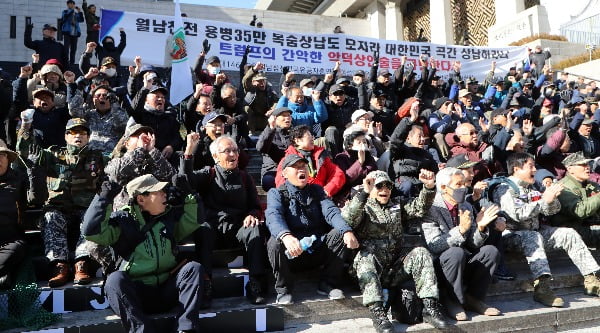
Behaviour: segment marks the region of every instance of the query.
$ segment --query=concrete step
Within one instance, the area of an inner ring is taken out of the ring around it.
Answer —
[[[238,300],[229,300],[213,306],[212,310],[200,312],[199,332],[264,332],[279,331],[284,329],[283,316],[281,309],[269,306],[255,307],[247,305],[241,307],[236,304]],[[64,313],[60,321],[41,330],[28,331],[21,328],[4,331],[8,333],[26,332],[31,333],[72,333],[96,333],[103,332],[122,333],[126,332],[121,323],[120,318],[109,309],[105,310]],[[174,312],[151,316],[157,332],[172,332],[176,323],[176,316]]]
[[[489,317],[467,312],[470,320],[462,322],[453,321],[453,327],[444,332],[486,333],[507,332],[526,332],[530,333],[567,332],[589,333],[600,332],[600,298],[583,295],[579,290],[563,289],[556,293],[566,301],[566,308],[548,308],[534,301],[531,297],[512,296],[508,298],[497,296],[488,298],[487,303],[502,310],[503,314],[497,317]],[[308,333],[322,333],[355,332],[370,333],[375,331],[367,311],[360,311],[350,319],[297,322],[286,321],[285,329],[281,333],[303,332]],[[408,325],[400,323],[394,320],[395,332],[404,332],[434,333],[440,331],[427,324]]]
[[[108,309],[109,305],[106,297],[102,296],[101,288],[102,284],[102,278],[98,277],[91,283],[87,285],[75,285],[71,282],[64,286],[59,288],[49,288],[46,281],[39,282],[40,302],[44,308],[50,312],[57,313],[65,313],[86,311],[103,310]],[[239,303],[247,303],[245,297],[245,285],[248,280],[248,271],[242,268],[236,269],[230,269],[220,268],[213,271],[213,298],[216,300],[226,298],[236,297],[240,298]]]
[[[317,280],[316,275],[311,279],[303,276],[297,286],[298,294],[294,293],[295,304],[284,307],[286,325],[296,325],[350,319],[362,316],[369,319],[369,312],[362,304],[362,298],[358,289],[354,284],[346,285],[343,289],[348,298],[341,300],[330,300],[325,297],[315,295]],[[506,300],[532,300],[533,280],[526,262],[509,260],[508,264],[510,269],[518,275],[514,281],[500,281],[491,285],[488,291],[488,299],[497,301]],[[576,268],[565,255],[554,252],[550,264],[553,275],[552,287],[558,292],[567,290],[583,297],[583,278]],[[501,306],[500,310],[505,311]]]

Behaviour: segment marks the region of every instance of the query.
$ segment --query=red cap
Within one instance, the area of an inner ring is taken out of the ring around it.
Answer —
[[[61,70],[62,71],[64,70],[60,61],[54,58],[46,60],[46,64],[48,64],[57,65]]]
[[[549,99],[545,98],[542,105],[545,107],[549,107],[553,105],[553,102]]]

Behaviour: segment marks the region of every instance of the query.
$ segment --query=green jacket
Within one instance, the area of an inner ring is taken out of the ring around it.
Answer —
[[[203,206],[197,200],[195,196],[190,195],[186,197],[183,205],[174,207],[168,206],[165,212],[160,215],[151,217],[147,214],[142,213],[138,205],[126,206],[118,211],[112,212],[112,198],[100,194],[95,196],[84,218],[82,232],[86,239],[101,245],[112,246],[116,254],[124,259],[118,270],[124,271],[134,280],[149,285],[157,286],[165,282],[169,276],[169,272],[177,265],[176,257],[177,243],[194,232],[200,225],[204,219]],[[147,223],[155,223],[146,233],[142,230]]]
[[[588,181],[583,184],[568,174],[564,178],[559,181],[565,187],[558,198],[561,204],[561,209],[558,214],[551,216],[551,221],[552,225],[569,227],[579,223],[594,224],[600,219],[600,215],[598,213],[600,209],[600,185],[596,183]]]

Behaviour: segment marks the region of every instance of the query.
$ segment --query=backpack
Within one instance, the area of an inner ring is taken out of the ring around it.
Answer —
[[[507,176],[501,175],[497,175],[490,178],[484,180],[488,185],[484,191],[480,200],[480,204],[481,208],[486,208],[490,206],[495,204],[493,196],[494,196],[494,192],[498,187],[499,185],[506,184],[510,186],[516,193],[519,193],[519,189],[517,185],[511,180]]]

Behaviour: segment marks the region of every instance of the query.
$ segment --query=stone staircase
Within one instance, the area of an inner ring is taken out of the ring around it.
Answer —
[[[200,332],[316,332],[321,333],[346,331],[351,332],[374,332],[367,308],[362,305],[362,298],[356,285],[348,278],[342,288],[347,296],[344,300],[331,300],[316,294],[318,270],[298,274],[293,304],[288,306],[276,306],[272,278],[267,305],[257,306],[250,304],[244,296],[244,286],[248,279],[248,271],[241,266],[243,259],[238,251],[227,251],[215,251],[214,256],[217,263],[213,278],[214,294],[213,307],[200,313]],[[532,300],[532,281],[527,264],[522,256],[511,254],[507,257],[507,266],[518,275],[516,281],[499,281],[490,287],[487,302],[503,311],[503,315],[498,317],[487,317],[468,312],[469,321],[457,323],[449,332],[565,332],[573,330],[580,332],[600,332],[600,298],[583,295],[583,279],[565,253],[550,253],[550,263],[554,277],[553,286],[557,294],[566,300],[565,308],[547,308]],[[5,331],[9,333],[23,332],[72,333],[125,332],[118,317],[111,311],[105,298],[101,296],[101,279],[97,278],[92,284],[85,286],[74,286],[70,284],[62,288],[50,289],[42,277],[39,282],[40,300],[46,310],[63,315],[62,319],[54,325],[35,331],[21,328]],[[173,313],[165,313],[153,317],[159,332],[169,332],[175,321]],[[406,325],[394,321],[397,332],[439,332],[428,324]],[[251,162],[247,170],[254,177],[256,184],[260,184],[260,155],[251,150]],[[193,242],[179,246],[182,256],[189,256],[193,251]],[[37,276],[44,277],[44,260],[35,260]],[[257,185],[262,203],[266,202],[265,192]],[[39,241],[39,234],[33,230],[27,237]],[[600,251],[593,250],[594,257],[600,258]],[[407,236],[409,241],[416,236]],[[7,296],[0,294],[0,299]]]

